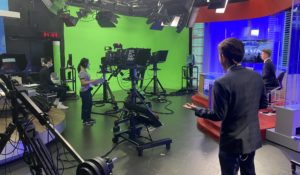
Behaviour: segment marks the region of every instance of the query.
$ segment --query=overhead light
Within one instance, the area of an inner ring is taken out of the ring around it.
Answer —
[[[76,26],[77,23],[79,19],[70,15],[69,13],[62,13],[59,15],[60,17],[63,21],[67,27],[71,27]]]
[[[115,14],[110,11],[101,11],[97,13],[96,18],[96,19],[98,23],[101,27],[116,27],[116,25],[118,22],[117,18],[119,18],[119,16]]]
[[[226,9],[228,2],[228,0],[226,0],[224,7],[225,8],[218,8],[216,9],[216,13],[224,13]]]
[[[65,5],[65,1],[63,0],[42,0],[42,1],[49,10],[53,13],[57,15],[59,12],[60,11],[63,9]]]
[[[150,27],[151,30],[163,30],[164,26],[163,22],[159,20],[158,20],[154,22],[153,22]]]
[[[187,22],[188,18],[188,14],[184,14],[180,16],[180,19],[176,28],[176,32],[179,33],[186,27]]]
[[[175,16],[173,20],[174,21],[172,21],[170,26],[175,27],[177,27],[180,19],[180,16]]]
[[[84,18],[88,16],[91,12],[91,10],[89,9],[87,9],[83,8],[85,9],[80,9],[77,13],[78,18]]]
[[[20,18],[20,12],[9,11],[1,10],[0,11],[0,16],[3,17],[18,18]]]

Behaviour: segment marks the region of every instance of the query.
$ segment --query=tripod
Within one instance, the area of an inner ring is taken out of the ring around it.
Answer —
[[[105,81],[100,85],[98,87],[94,93],[93,92],[93,97],[101,87],[102,85],[103,87],[103,96],[102,100],[98,101],[93,101],[93,104],[100,104],[111,103],[113,106],[114,111],[118,111],[118,106],[114,96],[109,85],[109,81],[113,76],[117,75],[119,70],[116,70],[116,72],[112,72],[109,77],[110,78],[106,79],[106,74],[108,73],[107,68],[107,66],[101,66],[101,71],[103,75],[103,79]],[[110,95],[110,100],[109,98]]]
[[[146,86],[145,87],[143,91],[146,92],[146,90],[153,80],[153,92],[150,92],[151,96],[152,95],[160,96],[161,94],[165,95],[166,94],[166,90],[164,89],[157,76],[157,71],[161,69],[158,69],[157,65],[157,61],[156,63],[153,63],[153,76]],[[160,93],[159,89],[160,87],[162,91]]]
[[[5,132],[0,139],[0,153],[6,144],[9,140],[11,135],[16,128],[19,133],[20,138],[24,146],[24,153],[27,159],[26,163],[29,165],[32,174],[40,175],[44,173],[47,175],[58,175],[59,171],[54,162],[49,151],[40,138],[34,127],[33,123],[28,118],[28,114],[31,113],[36,117],[41,125],[45,126],[48,130],[68,151],[72,156],[79,164],[77,168],[76,174],[81,175],[110,175],[112,171],[112,160],[108,159],[104,159],[99,157],[89,160],[85,161],[64,138],[53,126],[49,121],[48,114],[44,112],[29,98],[25,92],[22,92],[15,87],[9,78],[2,74],[1,73],[0,78],[6,83],[6,87],[0,83],[0,87],[5,93],[6,97],[10,98],[12,106],[12,112],[13,122],[7,127]]]
[[[145,99],[136,88],[137,75],[136,74],[136,68],[130,68],[129,73],[130,71],[130,76],[132,88],[126,102],[124,104],[124,110],[121,115],[120,119],[115,121],[113,131],[114,132],[113,143],[118,143],[120,137],[126,140],[135,145],[139,156],[143,156],[143,150],[158,146],[165,145],[167,150],[169,150],[172,140],[168,138],[159,140],[153,141],[149,132],[149,140],[146,142],[141,140],[141,135],[142,126],[138,126],[138,124],[144,124],[148,131],[147,125],[152,125],[158,127],[162,125],[155,114],[151,111],[151,104],[144,101]],[[124,123],[128,123],[129,121],[129,125],[128,130],[120,132],[120,124]]]

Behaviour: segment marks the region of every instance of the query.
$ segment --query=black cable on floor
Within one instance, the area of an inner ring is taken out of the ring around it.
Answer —
[[[111,149],[111,150],[108,151],[108,152],[101,156],[102,157],[104,157],[102,158],[108,157],[109,153],[110,155],[111,153],[114,149],[116,149],[117,146],[126,141],[125,139],[115,144]]]
[[[163,112],[151,110],[154,112],[158,114],[162,114],[169,115],[174,114],[174,111],[171,109],[167,107],[170,106],[172,103],[172,101],[165,99],[166,100],[162,103],[167,103],[164,107],[165,110],[169,112]]]
[[[73,159],[74,160],[69,160],[69,157],[68,159],[67,154],[71,154],[68,152],[67,153],[64,147],[63,149],[63,153],[61,153],[58,155],[58,159],[63,162],[65,162],[71,164],[71,166],[64,166],[64,170],[76,168],[78,165],[75,165],[72,163],[76,162],[77,162],[77,161]],[[62,159],[61,156],[64,155],[66,159]],[[61,170],[60,168],[59,170]]]
[[[48,129],[48,144],[49,142],[49,136],[51,137],[52,141],[52,142],[56,142],[54,143],[55,145],[57,154],[56,157],[56,173],[59,173],[57,174],[62,175],[64,172],[64,163],[61,161],[59,161],[59,156],[60,154],[58,144],[54,137],[54,136],[51,135]],[[52,160],[54,160],[52,156],[52,154],[50,150],[49,149],[50,155]],[[59,168],[59,162],[61,163],[62,167],[63,168]],[[54,169],[54,164],[53,167]],[[62,171],[61,173],[59,172]]]
[[[117,116],[109,113],[103,112],[105,113],[97,112],[92,112],[90,113],[100,115],[113,117],[116,118],[120,118]],[[119,112],[118,111],[118,113],[119,113]],[[117,114],[117,113],[116,112],[116,114]]]
[[[169,92],[171,93],[166,94],[166,96],[179,96],[188,95],[192,95],[196,93],[196,90],[192,90],[180,89],[180,90],[173,92]]]

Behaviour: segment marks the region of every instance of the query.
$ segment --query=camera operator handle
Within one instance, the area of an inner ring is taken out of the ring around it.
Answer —
[[[40,123],[46,126],[46,127],[57,139],[68,151],[72,156],[79,164],[77,169],[77,173],[79,171],[78,175],[109,175],[112,173],[113,163],[110,159],[103,159],[99,157],[89,160],[85,161],[75,150],[68,142],[54,127],[50,122],[48,118],[48,115],[40,110],[35,104],[27,95],[27,94],[23,92],[21,93],[20,94],[20,98],[23,103],[29,109],[31,113],[33,113]]]
[[[46,127],[58,140],[68,151],[72,156],[79,164],[77,170],[79,173],[76,174],[81,175],[110,175],[112,172],[113,165],[113,161],[107,158],[105,159],[98,157],[97,158],[85,161],[75,150],[68,142],[54,127],[50,122],[47,114],[40,110],[38,106],[36,106],[34,102],[28,97],[26,93],[22,92],[20,94],[19,92],[19,97],[24,105],[30,110],[39,121],[41,124],[46,126]]]
[[[0,87],[5,93],[7,97],[11,98],[12,101],[20,100],[24,106],[26,108],[39,120],[40,124],[44,125],[57,139],[68,151],[77,162],[79,163],[78,170],[83,170],[79,175],[108,175],[112,174],[113,161],[107,158],[105,159],[98,157],[97,158],[85,161],[75,150],[68,142],[54,127],[49,121],[48,114],[43,112],[28,96],[25,92],[21,92],[16,89],[10,79],[10,78],[5,75],[1,74],[0,77],[6,85],[6,87],[0,83]],[[15,125],[10,124],[8,128],[6,129],[6,133],[1,136],[0,145],[5,147],[7,140],[15,129]],[[11,97],[11,93],[13,94]]]

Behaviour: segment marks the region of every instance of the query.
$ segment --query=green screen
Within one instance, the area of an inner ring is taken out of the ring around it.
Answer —
[[[176,28],[170,27],[166,27],[161,31],[150,30],[150,25],[146,25],[146,18],[121,16],[118,19],[118,23],[116,28],[101,28],[95,19],[95,14],[79,21],[75,27],[64,27],[65,51],[66,61],[69,53],[73,55],[73,64],[76,68],[81,58],[85,57],[90,60],[90,70],[88,71],[92,79],[99,78],[103,75],[98,73],[101,59],[105,54],[104,47],[113,45],[113,43],[121,43],[124,48],[151,48],[151,53],[160,50],[169,50],[167,61],[163,63],[159,63],[158,66],[161,70],[158,73],[158,77],[164,88],[171,89],[177,89],[181,88],[181,67],[185,65],[185,61],[188,54],[188,29],[184,29],[181,33],[176,33]],[[131,83],[122,79],[128,77],[128,71],[124,71],[124,76],[118,76],[119,84],[116,77],[114,77],[109,81],[112,91],[122,89],[120,88],[129,89]],[[146,71],[144,84],[145,86],[152,77],[153,73],[150,69],[153,66],[149,66],[147,71]],[[77,77],[77,87],[80,87],[79,79]],[[151,91],[152,87],[146,90]],[[154,85],[151,82],[151,87]]]

